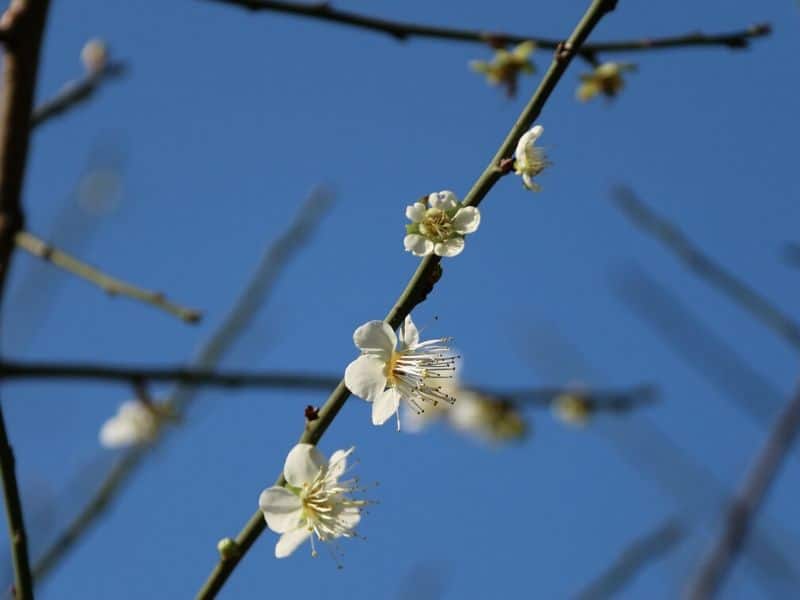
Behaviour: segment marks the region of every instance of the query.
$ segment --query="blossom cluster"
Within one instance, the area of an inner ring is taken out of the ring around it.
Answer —
[[[372,404],[371,419],[374,425],[382,425],[393,417],[401,430],[400,408],[404,405],[414,429],[444,414],[456,428],[493,442],[520,438],[525,432],[525,425],[512,406],[458,386],[455,377],[459,356],[451,350],[450,338],[443,337],[422,341],[411,316],[407,315],[399,327],[399,333],[385,321],[368,321],[354,330],[353,341],[360,354],[345,368],[344,383],[350,392]],[[335,451],[329,460],[312,444],[300,443],[293,447],[285,459],[282,483],[265,489],[260,495],[258,504],[268,527],[280,535],[275,550],[275,557],[285,558],[306,541],[311,543],[312,555],[316,555],[315,539],[323,542],[357,536],[356,529],[367,501],[354,497],[361,491],[355,478],[343,480],[353,448]],[[478,208],[458,199],[452,191],[445,190],[430,194],[406,208],[405,214],[411,223],[406,226],[404,248],[416,256],[455,257],[464,250],[465,236],[478,230],[481,218]],[[100,442],[110,448],[152,443],[158,436],[163,422],[172,416],[165,407],[142,401],[128,401],[120,407],[118,413],[101,427]],[[513,160],[513,168],[528,189],[540,189],[533,180],[548,164],[543,151],[534,144],[544,131],[538,124],[519,138]],[[498,53],[499,63],[487,71],[493,77],[494,69],[522,69],[533,46],[520,46],[513,52]],[[103,60],[99,48],[89,48],[84,58],[89,68],[96,68]],[[231,540],[221,540],[219,547],[223,555],[232,551]]]

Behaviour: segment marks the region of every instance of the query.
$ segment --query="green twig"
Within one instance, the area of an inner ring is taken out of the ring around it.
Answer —
[[[567,41],[557,46],[552,62],[535,93],[520,115],[491,161],[465,197],[464,204],[470,206],[478,206],[503,173],[498,167],[501,160],[510,156],[517,142],[539,115],[543,106],[573,58],[601,18],[616,7],[616,0],[594,0]],[[441,276],[440,258],[432,254],[422,259],[407,285],[384,320],[393,328],[397,328],[414,307],[425,299]],[[235,541],[239,551],[221,558],[198,593],[196,598],[204,600],[215,597],[238,564],[266,527],[261,511],[257,510],[237,536]],[[301,443],[316,444],[333,421],[350,395],[342,379],[319,412],[319,418],[308,425],[300,438]],[[275,485],[285,484],[282,474]]]
[[[96,285],[110,295],[122,295],[156,307],[169,313],[188,323],[197,323],[203,314],[199,311],[181,306],[171,302],[161,293],[143,289],[111,276],[79,260],[47,243],[26,231],[18,231],[15,236],[15,244],[29,253]]]

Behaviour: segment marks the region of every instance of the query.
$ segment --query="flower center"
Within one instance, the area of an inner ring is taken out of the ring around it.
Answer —
[[[393,352],[387,364],[387,377],[388,385],[398,390],[406,401],[419,413],[425,412],[422,403],[437,406],[441,402],[452,404],[456,401],[441,384],[441,380],[453,378],[458,357],[452,354],[446,344],[446,338],[432,340],[404,350]]]
[[[324,467],[312,482],[304,485],[299,494],[303,509],[303,516],[306,520],[308,529],[316,534],[319,539],[323,541],[342,536],[350,537],[354,534],[351,522],[344,518],[360,511],[365,502],[349,498],[347,494],[354,491],[354,480],[350,482],[338,482],[328,477],[328,470]]]
[[[453,235],[453,227],[450,218],[444,210],[437,208],[429,208],[419,225],[419,230],[422,235],[434,242],[442,242],[447,240]]]

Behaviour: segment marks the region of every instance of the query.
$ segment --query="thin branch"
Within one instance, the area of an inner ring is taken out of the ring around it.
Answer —
[[[217,2],[236,6],[253,11],[270,11],[338,24],[388,35],[400,41],[413,37],[496,45],[518,44],[527,41],[534,41],[539,48],[556,50],[562,40],[532,36],[527,36],[498,32],[435,26],[390,20],[337,9],[326,2],[305,3],[264,0],[211,0]],[[641,38],[632,40],[589,43],[583,45],[578,53],[581,57],[592,62],[595,55],[601,52],[628,52],[691,47],[725,47],[733,49],[747,48],[751,39],[769,35],[771,31],[771,25],[762,23],[740,30],[715,34],[705,34],[701,32],[694,32],[682,35],[659,38]]]
[[[0,303],[4,294],[5,286],[14,248],[14,236],[25,224],[21,196],[28,157],[30,138],[30,125],[43,37],[50,0],[18,0],[10,4],[0,19],[0,26],[4,30],[6,51],[3,67],[2,106],[0,110]],[[30,572],[25,526],[15,472],[15,461],[0,407],[0,465],[15,577],[15,593],[19,599],[28,600],[33,598],[33,585]]]
[[[240,334],[245,331],[258,310],[270,293],[278,277],[298,251],[304,247],[332,203],[332,196],[323,188],[316,188],[298,211],[298,215],[287,231],[271,244],[261,259],[255,273],[227,316],[192,361],[192,367],[202,370],[213,370]],[[146,448],[134,448],[126,451],[119,462],[113,467],[89,501],[34,565],[34,573],[37,581],[44,577],[61,560],[80,538],[103,514],[120,493],[155,444]],[[197,390],[196,383],[179,384],[165,404],[174,411],[178,419],[187,408]],[[166,432],[176,429],[163,429],[162,440]]]
[[[593,0],[568,40],[557,47],[550,66],[544,75],[537,89],[487,166],[464,198],[465,206],[478,206],[503,175],[499,166],[502,160],[510,156],[518,141],[539,115],[544,105],[574,57],[598,22],[616,6],[616,0]],[[421,260],[414,274],[384,320],[392,329],[396,329],[415,306],[424,301],[441,276],[440,257],[429,255]],[[219,561],[198,593],[197,598],[203,600],[215,597],[238,564],[264,530],[266,526],[261,510],[257,510],[236,537],[237,551],[221,556]],[[350,395],[342,379],[319,411],[319,418],[308,424],[300,438],[301,443],[316,444],[336,417]],[[277,480],[276,485],[283,485],[285,481],[282,474]]]
[[[222,371],[177,367],[134,367],[85,363],[69,363],[57,362],[47,363],[8,361],[0,361],[0,380],[34,379],[38,381],[53,380],[83,381],[90,380],[131,384],[166,382],[175,382],[195,386],[234,388],[252,387],[291,390],[329,390],[338,384],[340,376],[315,373],[276,371],[257,372],[245,371]],[[591,404],[592,410],[610,413],[624,413],[653,402],[655,390],[652,386],[644,384],[626,389],[601,389],[581,390],[580,394]],[[576,393],[573,389],[558,386],[499,390],[478,386],[470,389],[488,396],[497,401],[507,401],[523,407],[549,408],[554,398],[566,393]]]
[[[25,231],[18,231],[14,239],[16,245],[33,255],[52,264],[97,286],[110,295],[122,295],[153,306],[169,313],[188,323],[196,323],[201,319],[202,313],[194,309],[187,308],[171,302],[161,293],[143,289],[111,276],[75,258],[63,251],[45,242],[29,232]]]
[[[777,420],[769,436],[750,470],[746,475],[739,493],[727,512],[724,530],[702,563],[696,577],[690,586],[688,597],[694,600],[704,600],[715,596],[726,574],[745,541],[755,515],[762,504],[771,485],[774,481],[800,429],[800,384]]]
[[[32,127],[36,127],[85,101],[89,100],[104,82],[122,77],[127,69],[126,64],[119,62],[109,62],[99,69],[86,75],[83,79],[67,83],[61,91],[53,98],[36,107],[33,112],[31,120]]]
[[[661,558],[676,546],[685,536],[686,532],[677,520],[671,518],[656,529],[633,541],[606,571],[582,590],[576,597],[577,600],[602,600],[615,598],[640,571],[651,563]]]
[[[706,255],[675,226],[665,219],[659,216],[638,199],[629,188],[619,188],[613,197],[615,203],[634,224],[658,240],[697,274],[748,311],[766,326],[796,348],[800,350],[800,325],[779,309],[752,287],[738,278]]]

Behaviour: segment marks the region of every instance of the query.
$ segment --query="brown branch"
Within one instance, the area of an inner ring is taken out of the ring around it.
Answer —
[[[797,386],[793,396],[776,422],[769,436],[750,470],[746,475],[738,495],[728,510],[723,531],[702,563],[696,577],[690,586],[688,597],[694,600],[705,600],[715,596],[726,574],[745,541],[755,515],[762,504],[771,485],[774,481],[800,429],[800,385]]]
[[[25,231],[17,231],[14,240],[16,245],[33,255],[54,265],[99,287],[111,296],[120,295],[128,297],[153,306],[169,313],[188,323],[196,323],[201,319],[202,313],[196,310],[181,306],[167,300],[164,294],[140,288],[117,278],[111,276],[75,258],[63,251],[45,242],[29,232]]]
[[[795,348],[800,349],[800,325],[779,309],[752,287],[738,278],[706,255],[674,225],[658,215],[639,200],[629,188],[619,188],[613,196],[614,202],[635,225],[659,241],[685,263],[687,267],[738,304]]]
[[[630,580],[649,564],[665,555],[685,537],[686,531],[675,519],[671,519],[654,530],[641,537],[634,540],[608,569],[586,587],[576,596],[576,600],[603,600],[615,598]]]
[[[186,385],[231,388],[255,387],[275,389],[329,390],[339,382],[340,376],[312,373],[277,371],[254,372],[250,371],[219,371],[181,367],[125,366],[84,363],[6,361],[0,361],[0,381],[21,379],[83,381],[90,380],[131,384],[166,382],[179,382]],[[580,394],[590,404],[593,411],[613,413],[624,413],[653,402],[655,390],[652,386],[644,384],[625,389],[602,389],[580,390]],[[566,393],[576,393],[572,389],[558,386],[499,390],[480,386],[470,389],[486,395],[499,402],[505,401],[524,407],[549,408],[554,398]]]
[[[327,2],[306,3],[265,0],[211,0],[253,11],[270,11],[332,23],[385,34],[401,41],[414,37],[494,45],[518,44],[527,41],[534,41],[539,48],[556,50],[561,40],[536,36],[526,36],[500,32],[436,26],[390,20],[337,9]],[[771,34],[771,25],[762,23],[744,29],[716,34],[705,34],[701,32],[693,32],[682,35],[659,38],[642,38],[630,40],[589,43],[582,46],[579,55],[590,62],[594,62],[594,56],[601,52],[629,52],[692,47],[725,47],[733,49],[748,48],[750,40]]]
[[[0,19],[0,30],[4,32],[6,52],[3,67],[4,75],[0,116],[0,303],[4,291],[14,247],[14,235],[23,228],[24,218],[21,202],[21,195],[27,163],[30,138],[30,125],[43,37],[50,0],[13,0]],[[15,595],[24,600],[33,599],[33,586],[30,571],[25,525],[15,473],[15,459],[8,438],[0,406],[0,464],[15,577]]]
[[[86,75],[80,80],[67,83],[61,91],[54,97],[46,101],[34,109],[31,120],[31,126],[36,127],[83,102],[89,100],[104,82],[122,77],[127,69],[126,64],[119,62],[109,62],[99,69]]]

